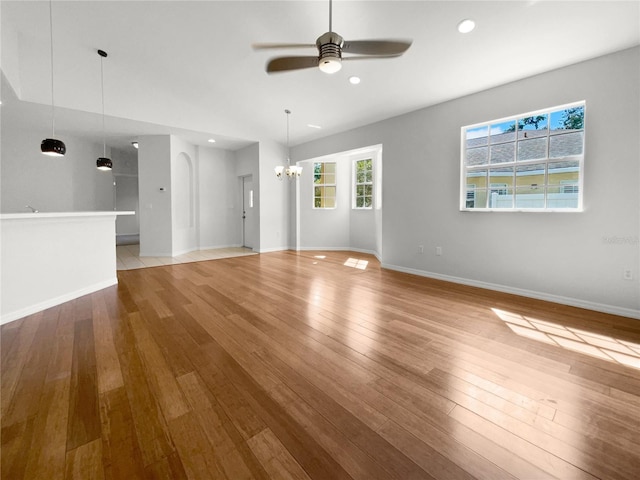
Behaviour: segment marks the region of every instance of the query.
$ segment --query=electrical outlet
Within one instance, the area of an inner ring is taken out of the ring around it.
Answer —
[[[628,280],[633,280],[633,274],[632,269],[628,268],[625,268],[623,271],[623,279]]]
[[[436,248],[436,254],[437,256],[441,256],[442,254],[442,247],[438,246]]]
[[[418,252],[419,254],[423,254],[424,252],[424,247],[423,245],[419,245],[418,248]]]

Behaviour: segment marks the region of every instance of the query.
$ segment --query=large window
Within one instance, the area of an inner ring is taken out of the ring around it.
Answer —
[[[336,208],[336,162],[314,162],[314,208]]]
[[[360,209],[372,209],[373,189],[373,176],[372,159],[365,159],[363,160],[358,160],[354,162],[354,197],[353,208]]]
[[[585,103],[581,102],[462,128],[462,149],[461,210],[496,210],[501,211],[526,210],[539,211],[560,210],[579,211],[582,207],[582,185],[584,154]]]

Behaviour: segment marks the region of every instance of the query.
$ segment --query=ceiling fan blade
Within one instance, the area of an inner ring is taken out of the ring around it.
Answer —
[[[381,59],[387,59],[396,58],[401,56],[401,54],[396,54],[394,55],[364,55],[348,56],[342,57],[342,61],[360,60]]]
[[[365,55],[379,55],[383,56],[390,55],[401,55],[411,46],[412,42],[411,40],[357,40],[353,41],[345,41],[342,47],[342,52]]]
[[[271,59],[267,64],[266,69],[267,73],[273,73],[277,72],[295,70],[316,67],[318,67],[318,56],[302,56],[294,57],[289,57],[279,57]]]
[[[255,43],[251,45],[254,50],[275,49],[303,48],[317,48],[315,44],[305,44],[283,43]]]

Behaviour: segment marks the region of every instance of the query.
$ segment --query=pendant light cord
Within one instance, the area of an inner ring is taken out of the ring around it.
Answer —
[[[49,4],[50,30],[50,48],[51,70],[51,91],[52,125],[52,138],[55,138],[55,122],[54,99],[54,59],[53,36],[53,32],[52,9],[52,0],[50,0]]]
[[[105,120],[104,97],[104,90],[103,67],[103,57],[104,56],[100,55],[101,69],[101,81],[102,113],[102,122],[103,144],[103,157],[106,157],[106,145],[105,124]]]
[[[287,165],[290,166],[289,144],[289,120],[290,110],[287,109],[285,110],[287,122]]]
[[[332,0],[329,0],[329,32],[332,32]]]

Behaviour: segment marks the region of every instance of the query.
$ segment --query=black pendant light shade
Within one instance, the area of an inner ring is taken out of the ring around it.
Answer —
[[[112,168],[112,163],[111,159],[104,157],[99,157],[97,160],[96,165],[99,170],[104,170],[104,171],[113,169]]]
[[[64,143],[60,140],[51,138],[45,138],[41,143],[41,152],[46,155],[53,156],[64,156],[66,152],[66,147]]]

